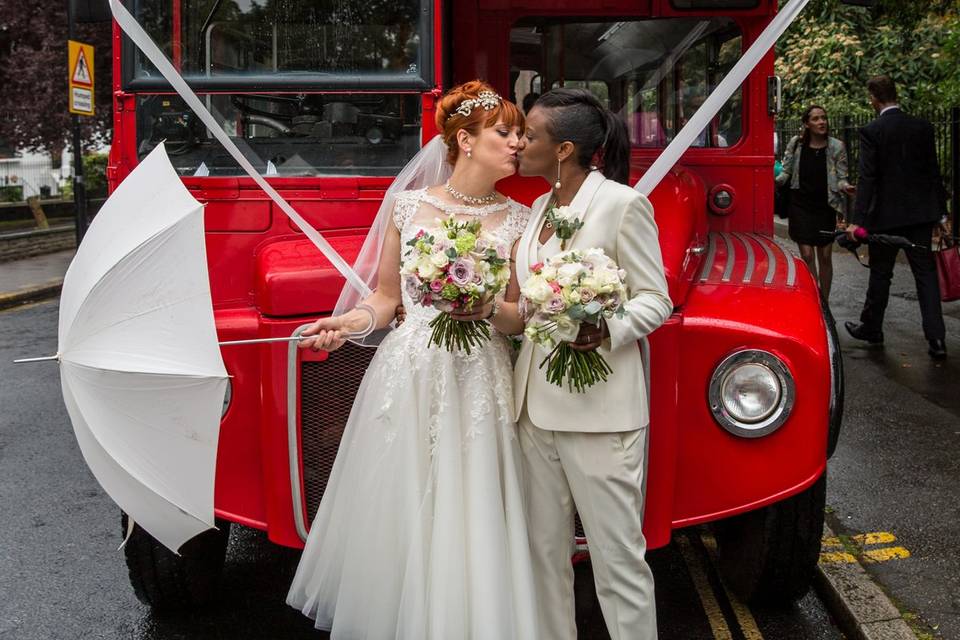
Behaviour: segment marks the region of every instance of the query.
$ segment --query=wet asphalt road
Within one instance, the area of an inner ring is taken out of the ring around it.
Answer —
[[[121,540],[119,513],[83,465],[62,403],[55,364],[13,366],[12,358],[51,354],[55,349],[56,303],[47,303],[0,313],[0,510],[0,638],[32,639],[83,638],[179,639],[184,638],[323,638],[304,617],[282,604],[298,553],[267,544],[262,533],[236,526],[233,531],[219,600],[208,614],[176,619],[159,619],[135,599],[127,581],[122,554],[115,551]],[[946,639],[960,638],[960,562],[955,540],[960,532],[960,502],[956,497],[960,468],[960,303],[947,305],[948,346],[953,356],[945,365],[930,362],[919,331],[919,316],[908,268],[899,265],[888,317],[885,348],[864,347],[842,334],[848,387],[846,420],[838,451],[831,463],[828,490],[829,517],[839,533],[890,532],[911,557],[874,563],[867,567],[905,610],[913,613]],[[706,615],[694,581],[709,585],[733,638],[751,637],[739,623],[713,568],[702,531],[683,532],[686,543],[650,553],[657,581],[658,613],[663,640],[705,640],[717,637],[717,618]],[[764,638],[810,640],[841,638],[814,593],[795,608],[753,611],[756,628]],[[850,258],[838,254],[832,308],[839,324],[858,315],[867,273]],[[605,638],[598,608],[593,601],[588,564],[577,570],[582,639]]]
[[[837,321],[846,369],[847,388],[844,425],[838,449],[830,463],[828,481],[828,520],[837,533],[890,532],[897,540],[867,547],[881,553],[897,546],[907,550],[911,557],[865,565],[902,609],[918,615],[937,636],[951,640],[960,639],[960,496],[960,302],[944,303],[949,360],[938,364],[927,356],[913,280],[908,265],[898,262],[884,327],[885,345],[875,348],[850,338],[842,327],[844,320],[858,321],[869,272],[846,254],[837,254],[831,306]]]

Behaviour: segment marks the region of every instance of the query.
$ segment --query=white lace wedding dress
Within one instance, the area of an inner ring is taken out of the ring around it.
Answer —
[[[406,321],[383,340],[362,381],[329,480],[286,602],[315,620],[317,628],[330,630],[332,640],[536,640],[536,609],[520,481],[520,456],[512,414],[512,371],[509,346],[505,337],[493,331],[490,342],[468,354],[427,345],[436,311],[417,305],[403,292]],[[475,216],[509,248],[524,229],[530,210],[512,201],[481,207],[450,206],[422,190],[399,193],[393,213],[403,247],[419,230],[436,228],[436,218],[453,213],[459,218]]]

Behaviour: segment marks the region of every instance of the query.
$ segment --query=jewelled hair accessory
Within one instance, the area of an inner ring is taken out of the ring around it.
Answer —
[[[466,117],[470,116],[473,110],[481,107],[488,111],[497,107],[500,103],[502,99],[499,95],[491,91],[483,91],[478,94],[477,98],[468,99],[461,102],[457,109],[449,115],[448,119],[458,115]]]

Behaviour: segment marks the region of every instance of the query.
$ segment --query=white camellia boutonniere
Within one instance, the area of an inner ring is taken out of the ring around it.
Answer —
[[[566,250],[566,243],[583,225],[583,214],[567,206],[554,206],[546,213],[546,220],[548,227],[553,227],[557,236],[561,241],[561,250]]]

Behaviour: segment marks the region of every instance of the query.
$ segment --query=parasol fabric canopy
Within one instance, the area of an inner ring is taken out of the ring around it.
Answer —
[[[171,165],[162,143],[123,181],[96,216],[66,274],[60,304],[58,342],[63,396],[83,455],[92,472],[111,498],[151,535],[173,551],[195,535],[214,526],[213,497],[219,426],[228,377],[217,343],[204,244],[203,206],[190,195]]]

